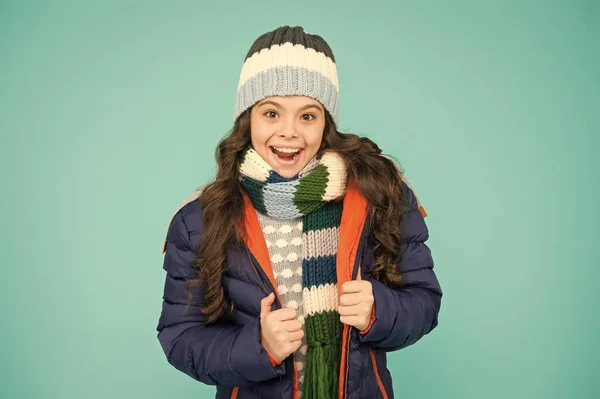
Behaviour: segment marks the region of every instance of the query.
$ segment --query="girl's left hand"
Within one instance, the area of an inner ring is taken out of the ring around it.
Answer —
[[[338,310],[341,322],[355,327],[361,331],[367,328],[370,324],[374,303],[374,299],[372,291],[372,284],[368,281],[364,281],[360,279],[360,271],[359,271],[357,280],[347,282],[342,285],[342,294],[339,299],[339,305]]]

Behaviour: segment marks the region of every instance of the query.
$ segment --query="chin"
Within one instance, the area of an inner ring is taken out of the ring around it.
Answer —
[[[277,170],[275,169],[279,175],[285,178],[291,178],[297,175],[302,169],[302,168],[297,169],[299,170],[295,170],[291,171],[287,169],[285,170]]]

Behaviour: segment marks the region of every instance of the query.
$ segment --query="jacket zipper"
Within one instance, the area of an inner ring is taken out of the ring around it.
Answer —
[[[345,362],[343,372],[340,376],[340,378],[343,378],[343,385],[341,386],[341,390],[338,394],[338,398],[343,399],[347,399],[347,385],[348,381],[349,361],[349,340],[351,333],[352,326],[345,326],[345,330],[348,332],[343,336],[343,340],[342,347],[346,347],[345,354]]]
[[[348,375],[349,367],[349,355],[350,351],[349,344],[351,333],[353,327],[345,326],[344,329],[345,333],[342,338],[342,348],[346,348],[345,361],[344,368],[342,369],[343,373],[340,373],[340,381],[339,388],[341,388],[338,393],[338,399],[347,399],[347,393]],[[358,247],[356,253],[356,257],[362,256],[363,248],[365,244],[363,240],[367,241],[368,231],[361,232],[366,235],[359,240]],[[358,267],[356,268],[357,274],[361,269],[361,257],[358,260]],[[355,280],[354,269],[350,273],[350,280]],[[367,229],[367,224],[369,217],[367,216],[363,229]],[[379,388],[383,389],[382,384]],[[385,395],[385,399],[387,399],[387,395]]]
[[[245,251],[252,266],[252,268],[261,287],[266,296],[268,293],[268,291],[261,278],[256,268],[256,266],[251,256],[249,249],[245,246]]]
[[[252,268],[263,291],[267,296],[268,290],[259,274],[254,261],[250,252],[246,245],[245,250],[248,257],[252,266]],[[294,374],[294,378],[293,399],[297,399],[298,383],[298,376],[297,369],[295,363],[293,359],[293,353],[291,361],[293,368]],[[275,287],[273,287],[273,292],[281,308],[283,308],[281,301],[278,295]],[[234,389],[232,392],[231,399],[236,399],[239,387],[234,387]],[[269,280],[269,284],[272,285]]]
[[[347,395],[347,390],[349,363],[349,340],[351,335],[352,327],[348,327],[346,333],[343,338],[343,347],[346,347],[346,361],[343,378],[343,390],[339,393],[338,397],[341,399],[346,399]],[[378,386],[383,397],[383,399],[389,399],[387,393],[380,376],[375,355],[373,348],[369,348],[369,355],[370,355],[374,372]],[[358,264],[357,273],[361,270],[361,261],[359,260]],[[354,278],[353,271],[350,276],[352,281]],[[357,252],[357,256],[361,256]]]
[[[345,363],[343,369],[342,368],[343,373],[340,373],[340,379],[344,382],[338,387],[342,388],[338,393],[338,399],[346,399],[347,395],[348,374],[349,370],[349,355],[350,351],[349,344],[351,333],[353,327],[346,325],[345,324],[344,329],[345,333],[342,338],[342,348],[345,349],[345,356],[343,356]],[[354,271],[350,271],[350,281],[354,279]],[[361,263],[359,259],[357,273],[360,269]],[[357,256],[359,256],[358,251],[357,252]]]
[[[369,348],[372,365],[376,378],[377,383],[380,389],[380,391],[383,397],[383,399],[388,399],[388,396],[380,376],[374,351],[373,348]]]

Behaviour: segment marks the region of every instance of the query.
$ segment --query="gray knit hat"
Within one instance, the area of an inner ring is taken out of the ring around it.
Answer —
[[[304,95],[318,100],[331,115],[338,126],[338,95],[339,89],[337,71],[334,57],[331,49],[324,39],[319,36],[305,33],[302,27],[282,26],[275,30],[261,35],[252,45],[244,61],[237,91],[237,98],[234,116],[234,122],[246,110],[266,97],[277,96]]]

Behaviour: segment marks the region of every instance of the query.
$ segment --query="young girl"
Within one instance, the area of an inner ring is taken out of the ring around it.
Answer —
[[[170,224],[165,245],[164,268],[167,272],[158,337],[170,364],[198,381],[217,386],[216,398],[267,399],[393,398],[392,380],[386,365],[386,353],[410,346],[436,327],[442,292],[433,270],[423,209],[398,167],[369,139],[338,132],[338,82],[334,55],[322,37],[305,33],[302,28],[284,26],[258,37],[245,58],[238,87],[233,131],[217,147],[218,174],[213,182],[199,189],[183,203]]]

